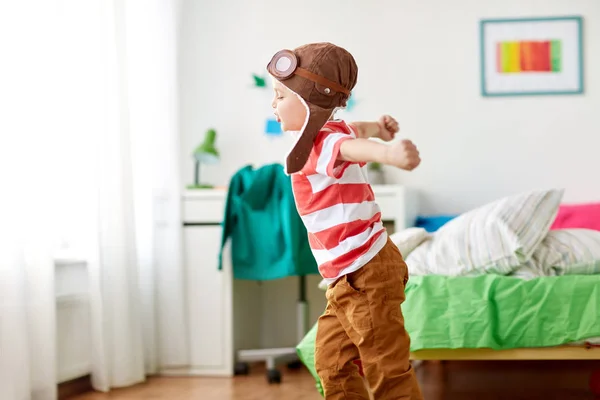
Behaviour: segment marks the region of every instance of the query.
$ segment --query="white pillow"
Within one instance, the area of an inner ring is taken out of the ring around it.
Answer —
[[[587,275],[600,273],[600,231],[585,229],[562,229],[550,231],[546,236],[543,241],[534,253],[534,257],[543,265],[554,270],[557,275]]]
[[[409,254],[425,240],[431,235],[423,228],[412,227],[394,233],[389,236],[391,241],[397,246],[400,252],[405,259]]]
[[[405,258],[409,273],[412,276],[435,274],[432,263],[429,259],[434,256],[431,252],[431,247],[435,233],[433,235],[427,238]]]
[[[423,243],[410,254],[406,260],[410,273],[414,275],[436,274],[441,275],[477,275],[489,273],[506,275],[530,260],[534,251],[546,235],[555,217],[563,195],[563,190],[536,190],[503,198],[463,214],[451,220],[432,235],[432,239]]]

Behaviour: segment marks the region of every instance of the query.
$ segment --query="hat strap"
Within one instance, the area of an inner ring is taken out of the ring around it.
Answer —
[[[309,80],[322,85],[330,88],[334,90],[345,94],[350,95],[350,91],[342,86],[319,75],[313,73],[301,67],[297,67],[294,73]]]

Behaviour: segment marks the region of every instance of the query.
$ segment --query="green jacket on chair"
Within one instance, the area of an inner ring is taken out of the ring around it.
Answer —
[[[297,211],[291,185],[290,177],[286,175],[281,164],[269,164],[257,169],[247,166],[239,170],[230,181],[225,208],[221,246],[219,258],[219,269],[222,269],[223,248],[229,238],[231,240],[231,254],[234,278],[252,280],[268,280],[319,273],[308,242],[307,231]]]

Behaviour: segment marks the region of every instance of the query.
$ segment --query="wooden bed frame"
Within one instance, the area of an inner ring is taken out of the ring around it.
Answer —
[[[414,368],[418,368],[423,361],[483,361],[518,360],[522,361],[551,360],[600,360],[600,345],[587,343],[579,345],[568,345],[552,347],[538,348],[523,348],[502,350],[484,349],[429,349],[416,351],[411,353],[411,358]],[[589,378],[589,387],[592,393],[600,400],[600,370],[595,370]]]
[[[515,360],[600,360],[600,345],[583,344],[581,345],[569,345],[553,347],[535,348],[523,348],[502,350],[484,349],[428,349],[416,351],[411,353],[411,360]]]
[[[516,360],[529,360],[533,361],[538,360],[600,360],[600,345],[586,343],[579,345],[569,345],[553,347],[539,348],[523,348],[502,350],[484,349],[428,349],[411,352],[411,358],[414,368],[418,368],[423,361],[456,361],[461,360],[465,361]],[[600,370],[597,370],[591,375],[589,385],[590,389],[600,400]],[[359,368],[359,372],[367,386],[369,385],[364,377],[360,361],[354,361]],[[372,393],[369,390],[370,400],[374,400]]]

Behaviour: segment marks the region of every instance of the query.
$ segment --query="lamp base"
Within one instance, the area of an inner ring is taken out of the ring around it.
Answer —
[[[194,189],[210,189],[214,188],[214,185],[206,184],[189,184],[191,185],[187,185],[187,189],[193,190]]]

